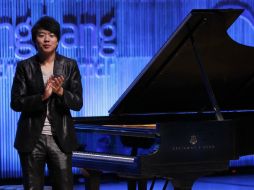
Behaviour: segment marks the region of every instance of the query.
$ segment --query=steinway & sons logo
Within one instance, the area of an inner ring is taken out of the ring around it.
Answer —
[[[215,149],[215,145],[211,144],[201,144],[201,146],[198,142],[198,137],[195,135],[191,135],[189,139],[189,141],[186,145],[174,146],[172,147],[172,151],[185,151],[202,150],[210,150]]]

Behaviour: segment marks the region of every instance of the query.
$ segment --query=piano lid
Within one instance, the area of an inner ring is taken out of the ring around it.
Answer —
[[[237,43],[228,36],[227,30],[243,11],[238,9],[219,9],[215,10],[192,10],[186,18],[169,39],[151,60],[133,82],[122,95],[109,111],[110,115],[142,114],[151,113],[188,112],[194,111],[196,112],[209,111],[214,111],[211,103],[201,75],[201,70],[194,52],[193,43],[195,47],[200,61],[203,66],[206,75],[209,80],[213,92],[221,110],[249,109],[253,109],[254,103],[253,83],[254,75],[254,63],[252,57],[254,54],[254,49]]]

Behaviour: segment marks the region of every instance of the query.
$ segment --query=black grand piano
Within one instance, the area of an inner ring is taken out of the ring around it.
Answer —
[[[94,131],[105,134],[109,133],[121,137],[122,141],[133,148],[133,152],[129,155],[111,154],[86,151],[85,147],[73,152],[73,166],[99,171],[112,172],[128,176],[147,177],[162,177],[171,180],[175,190],[190,190],[195,180],[201,176],[227,170],[229,166],[229,161],[240,158],[238,156],[253,154],[254,150],[253,134],[254,130],[254,65],[253,56],[254,49],[235,42],[227,33],[229,26],[239,17],[243,10],[234,9],[192,10],[183,22],[113,106],[109,111],[109,116],[95,117],[74,117],[75,126],[81,142],[82,135]],[[150,154],[144,155],[138,155],[136,151],[138,147],[147,147],[154,143],[158,143],[158,149]],[[93,190],[100,187],[94,185]]]

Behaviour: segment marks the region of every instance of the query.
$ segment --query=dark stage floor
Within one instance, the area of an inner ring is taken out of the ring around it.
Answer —
[[[193,187],[193,190],[254,190],[254,174],[252,175],[234,175],[230,176],[208,177],[204,177],[197,180]],[[117,181],[113,180],[111,181],[104,181],[101,185],[100,190],[127,190],[126,182],[121,180],[122,181]],[[1,187],[0,185],[0,190],[23,190],[22,186],[20,185],[2,185]],[[160,190],[163,188],[164,182],[163,180],[158,180],[156,184],[155,185],[154,190]],[[74,190],[84,190],[84,184],[76,184]],[[167,188],[167,190],[173,190],[173,189],[170,183]],[[45,190],[51,190],[51,187],[47,186],[46,185]],[[148,189],[149,189],[150,183],[149,181],[148,185]]]

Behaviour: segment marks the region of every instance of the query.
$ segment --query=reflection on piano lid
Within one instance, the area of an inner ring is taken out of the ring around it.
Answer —
[[[75,126],[79,129],[91,127],[98,131],[111,132],[120,136],[125,136],[125,142],[138,145],[145,139],[151,139],[159,137],[159,150],[148,155],[128,155],[135,157],[134,165],[131,169],[120,164],[116,168],[101,164],[101,161],[83,160],[84,167],[94,167],[103,171],[119,172],[119,168],[125,173],[139,174],[141,176],[158,176],[172,179],[174,187],[178,190],[190,190],[194,182],[198,177],[227,169],[229,165],[229,161],[243,155],[254,153],[254,142],[253,137],[254,127],[254,66],[252,58],[254,52],[254,48],[245,46],[237,43],[228,36],[227,30],[243,11],[236,9],[218,9],[216,10],[192,10],[183,22],[122,95],[109,111],[109,116],[99,117],[86,117],[74,118]],[[147,124],[153,124],[157,127],[139,127]],[[135,128],[128,128],[128,125],[135,125]],[[131,141],[127,139],[129,133],[130,132]],[[131,133],[136,127],[138,132]],[[137,135],[135,141],[131,139]]]
[[[110,133],[112,135],[131,136],[140,137],[155,138],[156,134],[156,124],[115,124],[109,123],[106,125],[100,124],[102,125],[97,124],[97,125],[90,123],[86,123],[86,119],[90,119],[88,118],[85,119],[81,117],[82,118],[74,118],[74,120],[76,132],[81,133],[94,132],[102,134],[106,134]],[[98,123],[103,121],[104,122],[108,121],[107,120],[103,120],[103,118],[98,117],[97,120]]]

